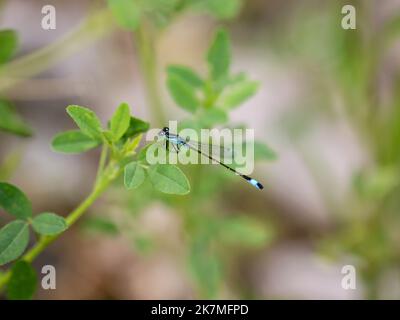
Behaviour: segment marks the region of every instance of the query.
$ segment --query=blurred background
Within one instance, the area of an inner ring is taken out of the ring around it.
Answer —
[[[57,272],[57,290],[38,289],[37,299],[191,299],[195,298],[306,299],[400,299],[400,184],[400,76],[400,0],[327,1],[307,0],[243,0],[235,13],[223,20],[200,10],[183,10],[149,36],[150,53],[141,51],[140,35],[118,28],[107,18],[88,25],[84,23],[106,7],[105,1],[3,0],[0,4],[0,29],[13,29],[18,32],[20,47],[14,59],[19,62],[5,72],[0,69],[0,94],[15,105],[17,111],[33,130],[33,136],[24,138],[0,132],[0,179],[10,181],[25,191],[32,201],[35,212],[50,211],[66,215],[89,193],[96,173],[99,151],[92,151],[82,155],[64,155],[51,152],[50,143],[55,133],[75,127],[64,109],[71,103],[94,109],[103,121],[110,117],[121,101],[128,102],[134,115],[150,122],[153,128],[162,125],[153,106],[158,104],[167,120],[184,119],[186,114],[176,107],[165,86],[167,64],[189,65],[202,74],[206,68],[205,55],[217,26],[222,25],[230,32],[232,44],[232,70],[245,72],[261,84],[257,94],[231,113],[229,122],[253,128],[257,139],[267,144],[277,155],[275,161],[258,161],[253,175],[266,185],[263,191],[256,190],[216,166],[182,167],[192,184],[192,193],[184,197],[160,195],[147,184],[137,190],[125,191],[120,180],[92,207],[83,219],[43,253],[33,264],[38,271],[46,264],[55,265]],[[341,7],[350,3],[356,8],[357,30],[343,30]],[[42,7],[48,4],[56,6],[56,30],[41,29]],[[356,289],[342,289],[342,267],[352,264],[356,270]],[[144,62],[151,52],[155,77],[149,77]],[[7,221],[7,216],[0,212],[0,223]]]

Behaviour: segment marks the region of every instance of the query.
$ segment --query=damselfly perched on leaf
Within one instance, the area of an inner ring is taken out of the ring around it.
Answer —
[[[168,127],[164,127],[159,133],[159,136],[165,137],[167,149],[169,150],[169,145],[171,145],[177,153],[181,150],[181,147],[185,147],[191,149],[204,156],[209,158],[210,160],[218,163],[227,169],[233,172],[241,177],[258,189],[263,189],[263,185],[256,180],[246,175],[239,172],[233,168],[227,165],[223,162],[215,158],[209,154],[201,150],[201,144],[197,142],[191,141],[188,139],[184,139],[178,135],[170,133]],[[225,154],[232,152],[231,149],[221,147],[221,151],[222,149]]]

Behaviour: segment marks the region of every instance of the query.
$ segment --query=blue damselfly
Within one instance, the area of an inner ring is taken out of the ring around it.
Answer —
[[[168,127],[165,127],[160,131],[159,136],[165,137],[167,149],[169,150],[169,145],[171,145],[177,153],[181,150],[181,147],[186,147],[195,151],[204,156],[209,158],[210,160],[218,163],[227,169],[238,175],[244,179],[249,183],[258,189],[263,189],[263,185],[256,180],[246,175],[239,172],[233,168],[227,165],[223,162],[217,159],[201,150],[200,144],[189,140],[190,139],[184,139],[178,135],[170,133]]]

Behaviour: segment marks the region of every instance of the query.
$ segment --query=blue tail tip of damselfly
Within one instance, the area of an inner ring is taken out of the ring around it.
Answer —
[[[258,189],[260,190],[264,188],[263,185],[256,180],[252,178],[249,180],[248,181],[248,182]]]

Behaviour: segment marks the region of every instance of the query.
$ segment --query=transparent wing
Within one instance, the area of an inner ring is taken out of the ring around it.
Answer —
[[[190,147],[199,150],[203,153],[208,154],[206,155],[211,155],[216,158],[221,160],[226,159],[234,159],[235,152],[233,147],[230,147],[212,144],[202,143],[195,141],[188,141],[184,143]]]

